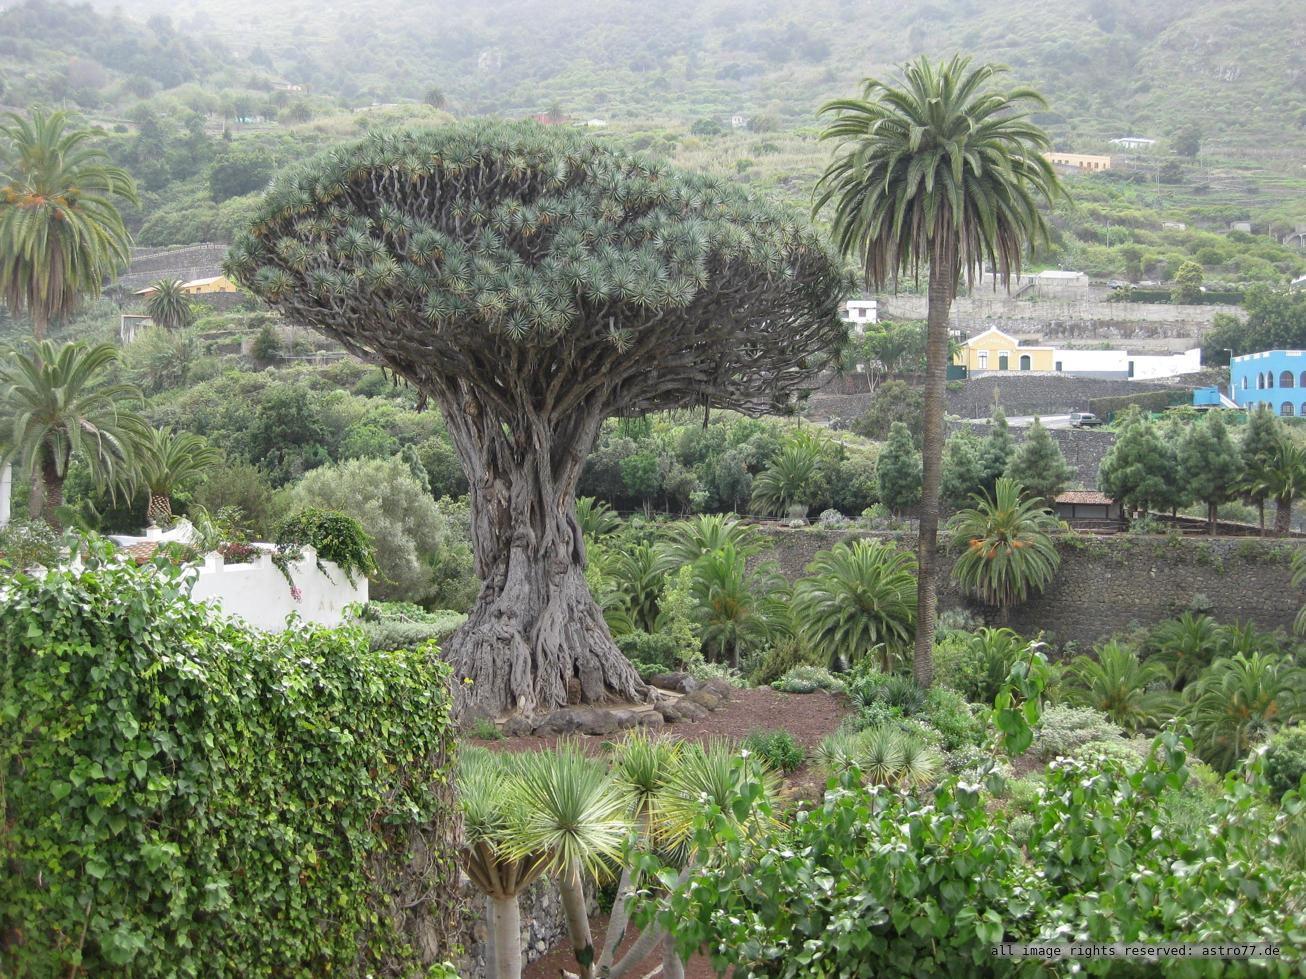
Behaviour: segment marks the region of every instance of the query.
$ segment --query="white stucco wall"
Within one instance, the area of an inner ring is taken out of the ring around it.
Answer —
[[[204,564],[196,569],[192,597],[197,601],[210,601],[228,615],[238,616],[255,628],[271,631],[284,630],[286,617],[295,612],[306,622],[335,627],[343,622],[343,610],[348,604],[368,601],[368,580],[358,575],[352,586],[333,562],[322,562],[327,574],[318,569],[314,549],[305,547],[303,559],[291,565],[291,575],[302,596],[296,601],[285,578],[273,564],[270,553],[263,553],[252,563],[228,564],[217,554],[208,555]]]
[[[1161,379],[1199,372],[1202,368],[1201,355],[1201,348],[1193,348],[1182,353],[1170,355],[1151,355],[1135,356],[1131,358],[1134,362],[1134,379]]]
[[[1063,373],[1089,372],[1100,373],[1117,373],[1123,376],[1127,375],[1129,358],[1124,350],[1076,350],[1057,348],[1054,353],[1054,363],[1059,362]]]

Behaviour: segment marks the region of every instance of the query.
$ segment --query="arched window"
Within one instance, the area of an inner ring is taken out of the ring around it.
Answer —
[[[1245,391],[1248,387],[1248,379],[1246,375],[1244,375],[1241,380],[1241,388]]]
[[[1257,378],[1257,389],[1264,389],[1265,385],[1264,380],[1264,375],[1258,371]]]
[[[1281,406],[1280,415],[1286,417],[1294,415],[1294,406],[1292,402],[1283,402]]]
[[[1008,353],[1004,351],[999,353],[998,364],[998,371],[1005,371],[1009,370],[1009,357]]]
[[[1272,371],[1266,371],[1265,373],[1266,389],[1274,389],[1274,376]]]
[[[1306,371],[1301,371],[1300,377],[1299,386],[1306,387]]]
[[[1281,374],[1279,380],[1279,388],[1293,388],[1295,380],[1293,372],[1284,370]]]
[[[1023,371],[1031,371],[1032,363],[1030,355],[1021,355],[1019,361],[1019,369]]]

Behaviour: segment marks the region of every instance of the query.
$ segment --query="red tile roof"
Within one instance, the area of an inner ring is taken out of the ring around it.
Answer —
[[[1077,504],[1110,505],[1116,502],[1099,491],[1085,490],[1071,490],[1059,494],[1055,499],[1055,503]]]

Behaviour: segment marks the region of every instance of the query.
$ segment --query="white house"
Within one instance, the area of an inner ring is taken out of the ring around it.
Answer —
[[[739,129],[744,128],[747,124],[747,119],[742,115],[736,114],[731,117],[731,125],[732,129]]]
[[[1088,276],[1082,272],[1067,270],[1046,270],[1038,274],[1035,281],[1037,293],[1040,298],[1069,299],[1087,298],[1089,286]]]
[[[866,324],[872,324],[878,322],[878,304],[876,299],[851,299],[846,302],[842,315],[844,321],[863,328]]]

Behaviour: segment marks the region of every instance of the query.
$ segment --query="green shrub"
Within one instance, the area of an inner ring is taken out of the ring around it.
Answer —
[[[809,646],[798,637],[791,636],[779,639],[764,651],[757,663],[749,673],[750,680],[757,685],[768,685],[782,677],[794,667],[808,665],[819,665],[813,661],[817,658]]]
[[[457,874],[452,855],[453,811],[447,776],[452,748],[446,667],[433,651],[371,653],[358,629],[261,633],[244,629],[189,601],[179,571],[161,565],[118,564],[103,545],[92,543],[86,568],[8,577],[0,587],[0,785],[4,785],[0,861],[7,875],[0,904],[0,975],[248,976],[358,974],[415,965],[401,935],[395,934],[392,878],[406,873],[411,833],[430,834],[433,864],[422,880],[405,879],[433,897],[420,914],[435,923],[449,920]]]
[[[466,621],[466,614],[450,610],[428,611],[410,603],[396,602],[369,602],[363,609],[361,616],[361,628],[372,650],[416,649],[430,642],[443,643]]]
[[[1030,798],[1026,819],[995,810],[978,786],[947,777],[931,792],[864,790],[857,770],[847,771],[838,790],[827,793],[820,807],[770,831],[722,839],[716,859],[678,886],[658,915],[683,955],[706,948],[715,968],[786,979],[816,975],[933,976],[1006,976],[1038,973],[1041,965],[994,959],[993,944],[1073,938],[1093,942],[1282,942],[1290,949],[1306,925],[1306,911],[1295,897],[1306,884],[1306,874],[1291,841],[1290,816],[1265,805],[1249,784],[1230,779],[1215,801],[1211,821],[1221,833],[1183,833],[1165,823],[1167,792],[1188,780],[1191,747],[1169,733],[1158,738],[1148,762],[1131,772],[1108,760],[1059,760]],[[1208,971],[1180,961],[1174,975],[1242,975],[1219,962]],[[699,817],[701,836],[726,818],[708,806]],[[1267,975],[1295,976],[1299,962],[1267,962]],[[1118,962],[1086,963],[1086,973],[1116,975]],[[633,918],[642,925],[654,915],[650,906],[637,907]]]
[[[653,634],[637,630],[617,637],[615,641],[622,653],[630,660],[641,665],[640,674],[676,671],[683,667],[678,658],[679,647],[674,637],[663,633]]]
[[[894,674],[885,674],[863,662],[853,673],[847,684],[851,702],[861,712],[877,702],[898,708],[904,716],[913,716],[925,707],[926,691],[917,685],[911,677]]]
[[[321,561],[335,562],[352,585],[355,575],[368,576],[377,570],[372,539],[357,520],[343,513],[314,507],[305,507],[293,516],[282,522],[277,529],[275,541],[281,566],[297,557],[302,547],[309,546],[316,551],[319,570],[323,570]]]
[[[1306,771],[1306,725],[1297,725],[1277,732],[1268,739],[1264,761],[1264,777],[1274,798],[1279,799],[1287,792],[1298,788]]]
[[[941,746],[950,752],[967,745],[978,745],[984,739],[984,726],[975,716],[963,697],[955,691],[935,685],[928,690],[922,711],[918,716],[939,734]]]
[[[24,569],[40,566],[49,567],[59,560],[61,549],[61,537],[43,521],[14,521],[0,528],[0,566],[8,565],[13,568]]]
[[[841,693],[845,688],[844,682],[824,668],[804,665],[793,668],[778,680],[772,683],[771,687],[779,692],[806,694],[821,690]]]
[[[791,733],[781,730],[759,730],[751,732],[743,743],[743,747],[759,758],[763,763],[776,772],[789,773],[800,767],[806,759],[806,754]]]
[[[1033,749],[1044,759],[1080,753],[1076,750],[1091,742],[1123,742],[1123,731],[1101,712],[1093,708],[1072,706],[1065,704],[1055,704],[1045,708],[1035,732]]]
[[[935,667],[938,682],[960,692],[969,702],[991,705],[1009,674],[1012,665],[1027,652],[1028,642],[1009,628],[984,628],[971,635],[963,637],[954,633],[936,648]]]

